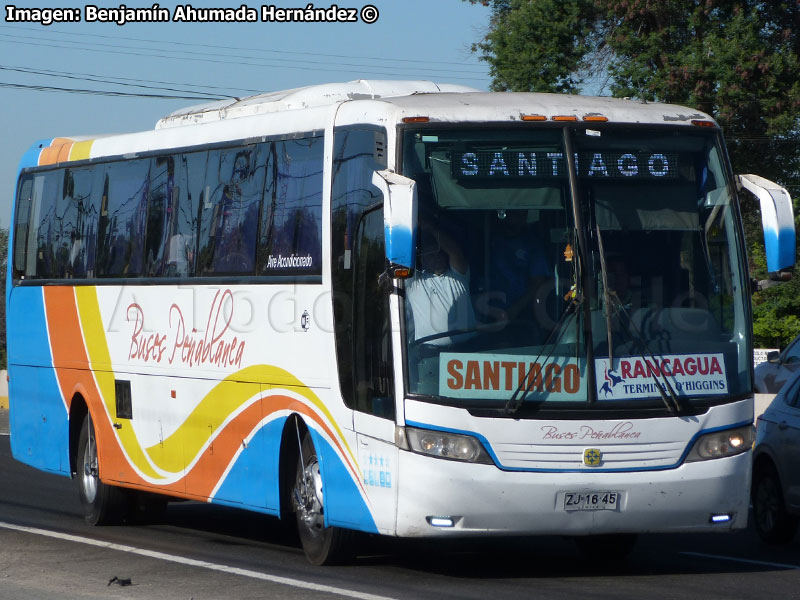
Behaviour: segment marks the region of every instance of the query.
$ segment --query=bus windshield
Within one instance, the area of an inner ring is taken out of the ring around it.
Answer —
[[[562,129],[431,129],[404,131],[403,173],[417,182],[419,209],[416,270],[405,285],[404,336],[408,393],[468,405],[513,409],[537,403],[615,407],[630,406],[679,408],[699,403],[716,403],[745,394],[750,389],[750,342],[741,238],[724,157],[715,131],[677,127],[575,128],[566,132]]]

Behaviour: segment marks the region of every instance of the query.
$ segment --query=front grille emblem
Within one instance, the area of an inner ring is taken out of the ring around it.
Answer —
[[[594,448],[586,448],[583,453],[583,461],[586,466],[592,467],[596,467],[601,465],[603,456],[601,450]]]

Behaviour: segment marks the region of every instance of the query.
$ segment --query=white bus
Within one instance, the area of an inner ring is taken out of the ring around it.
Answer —
[[[726,531],[746,527],[753,424],[752,340],[749,284],[737,194],[742,184],[761,195],[771,271],[794,263],[794,231],[788,194],[758,177],[732,175],[719,128],[709,116],[683,107],[613,99],[525,93],[490,93],[426,82],[359,81],[297,89],[190,108],[161,119],[153,131],[114,136],[55,138],[36,143],[22,159],[13,216],[7,294],[11,445],[17,460],[76,479],[88,522],[110,523],[177,498],[211,502],[296,519],[305,553],[317,565],[351,558],[357,531],[406,537],[543,534],[575,535],[582,548],[624,555],[640,532]]]

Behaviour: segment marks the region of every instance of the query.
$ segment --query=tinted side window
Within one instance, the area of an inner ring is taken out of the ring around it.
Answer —
[[[783,362],[789,364],[800,362],[800,341],[795,341],[785,352],[783,358]]]
[[[386,268],[383,211],[380,207],[364,214],[357,229],[357,239],[353,254],[354,268],[353,352],[354,356],[355,401],[353,407],[357,410],[386,418],[394,418],[393,386],[389,295],[379,286],[379,276]]]
[[[151,175],[146,234],[144,251],[145,255],[145,276],[157,276],[164,275],[165,267],[164,263],[165,251],[168,243],[169,221],[172,205],[175,172],[174,167],[174,161],[172,157],[159,157],[153,160]]]
[[[84,278],[93,276],[94,271],[95,251],[100,195],[99,190],[102,183],[102,169],[90,166],[81,168],[64,170],[62,197],[58,210],[60,217],[63,238],[67,241],[68,252],[63,265],[59,265],[58,277]]]
[[[36,195],[38,207],[37,228],[37,253],[36,274],[38,278],[49,278],[56,277],[57,269],[57,262],[56,255],[62,243],[62,234],[57,214],[58,198],[61,192],[62,175],[61,171],[48,171],[40,177],[36,176]]]
[[[261,219],[261,231],[259,247],[259,275],[321,275],[321,217],[323,170],[323,137],[275,142],[269,144],[270,167]]]
[[[16,276],[35,276],[35,248],[30,248],[31,232],[31,224],[34,193],[34,177],[28,176],[21,180],[18,187],[14,229],[14,248],[13,263]]]
[[[334,316],[337,356],[341,392],[346,403],[351,406],[354,398],[353,369],[353,250],[358,222],[365,209],[381,201],[380,191],[371,184],[373,170],[385,168],[385,162],[376,150],[385,138],[384,134],[371,130],[354,130],[336,131],[334,139],[334,152],[332,194],[332,222],[331,243]]]
[[[784,403],[791,406],[800,408],[800,377],[794,377],[789,379],[779,393],[783,396]]]
[[[142,274],[147,206],[150,177],[150,159],[129,161],[106,166],[103,179],[98,238],[98,252],[96,268],[97,276],[111,276],[132,277]]]
[[[198,241],[196,233],[203,212],[205,176],[208,157],[208,152],[196,152],[181,155],[177,158],[176,171],[176,188],[173,192],[171,206],[169,210],[167,228],[169,236],[165,253],[164,275],[171,277],[182,277],[194,274]]]
[[[260,145],[227,150],[211,151],[209,155],[206,182],[206,196],[203,207],[200,257],[199,274],[250,274],[254,272],[259,211],[263,194],[266,169],[265,147]]]

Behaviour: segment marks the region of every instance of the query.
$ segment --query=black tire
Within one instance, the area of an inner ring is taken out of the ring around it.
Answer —
[[[298,532],[303,549],[308,561],[315,565],[332,565],[349,563],[354,557],[354,531],[336,527],[324,527],[324,501],[322,489],[322,482],[318,457],[310,433],[306,431],[303,435],[292,491],[292,504],[295,512]]]
[[[773,465],[760,465],[754,473],[751,497],[752,499],[755,529],[762,540],[770,544],[786,544],[794,538],[798,528],[798,517],[788,514],[784,501],[780,479]]]
[[[128,501],[124,490],[104,483],[99,479],[99,470],[94,429],[89,414],[84,419],[80,433],[77,451],[77,477],[80,500],[83,508],[86,521],[93,525],[106,525],[120,523],[126,516]]]
[[[575,538],[575,542],[581,555],[586,558],[590,558],[594,561],[599,562],[620,561],[625,559],[632,552],[637,540],[637,534],[606,534],[602,535],[582,536]]]

